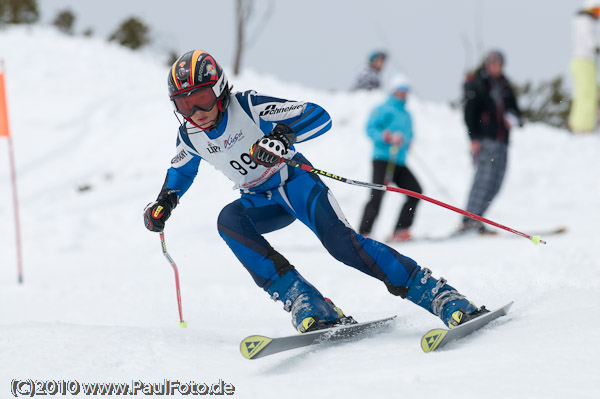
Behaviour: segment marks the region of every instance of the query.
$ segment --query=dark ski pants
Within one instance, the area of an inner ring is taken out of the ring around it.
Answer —
[[[266,193],[244,193],[241,198],[224,207],[218,218],[218,227],[219,233],[240,261],[249,272],[258,286],[268,292],[271,285],[294,267],[265,240],[263,234],[279,230],[296,220],[300,221],[313,231],[328,252],[337,260],[385,283],[389,291],[395,295],[406,296],[407,287],[420,268],[415,261],[402,255],[386,245],[359,235],[350,227],[336,201],[326,185],[316,175],[295,168],[285,185]]]
[[[383,197],[386,191],[376,190],[372,190],[369,202],[366,204],[359,230],[359,234],[368,234],[372,231],[373,225],[378,215]],[[398,187],[422,194],[422,189],[418,181],[409,169],[405,166],[395,165],[393,172],[392,180]],[[419,199],[413,197],[407,196],[402,208],[396,224],[395,231],[412,226]],[[373,160],[373,173],[372,182],[376,184],[384,184],[384,181],[389,162],[382,160]]]
[[[507,166],[508,148],[508,144],[490,139],[482,139],[480,151],[476,159],[476,170],[469,196],[467,207],[467,211],[480,216],[484,214],[499,191],[504,179]],[[469,220],[465,216],[464,221]]]

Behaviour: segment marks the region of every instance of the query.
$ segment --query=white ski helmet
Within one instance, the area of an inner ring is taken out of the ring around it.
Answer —
[[[399,73],[398,73],[394,75],[390,81],[390,83],[389,87],[392,92],[401,91],[407,92],[410,91],[411,87],[410,88],[410,83],[406,75]]]

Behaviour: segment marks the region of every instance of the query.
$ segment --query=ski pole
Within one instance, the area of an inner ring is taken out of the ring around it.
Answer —
[[[181,299],[179,278],[178,269],[175,263],[167,251],[164,235],[164,231],[159,233],[162,246],[162,250],[165,257],[171,265],[174,271],[176,287],[177,300],[178,304],[179,316],[180,320],[179,325],[180,328],[187,328],[187,321],[183,321],[182,310],[182,306]]]
[[[348,184],[384,191],[390,191],[397,192],[427,201],[454,211],[468,217],[494,226],[528,239],[538,246],[539,243],[546,244],[546,242],[541,239],[539,235],[532,236],[502,225],[472,213],[442,202],[418,193],[405,189],[387,186],[382,184],[368,183],[345,178],[290,159],[286,159],[282,158],[282,161],[291,166],[300,168],[308,172],[320,175]]]
[[[393,145],[389,150],[389,160],[387,164],[384,179],[384,185],[388,185],[392,183],[396,167],[396,160],[399,150],[399,145]]]

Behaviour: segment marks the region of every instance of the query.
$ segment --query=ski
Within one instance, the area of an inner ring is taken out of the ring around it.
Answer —
[[[542,236],[548,236],[562,234],[567,232],[568,231],[566,226],[561,226],[553,229],[543,230],[539,231],[538,230],[536,234]]]
[[[389,324],[396,316],[389,317],[377,320],[354,324],[333,327],[306,333],[288,336],[271,338],[266,336],[256,335],[249,336],[242,340],[240,344],[241,355],[248,359],[256,359],[292,349],[330,342],[340,341],[352,338],[361,337],[365,337],[364,333],[375,330]]]
[[[463,233],[457,232],[441,236],[420,236],[414,237],[406,241],[400,243],[402,244],[417,242],[430,242],[432,243],[471,238],[480,238],[503,237],[507,237],[507,234],[500,234],[496,231],[488,231],[485,233],[467,232]],[[543,237],[552,236],[562,234],[567,232],[567,228],[563,226],[545,230],[531,230],[536,231],[536,235]],[[385,242],[389,244],[396,244],[399,242],[387,241]]]
[[[492,321],[507,314],[513,302],[511,302],[500,308],[485,314],[452,329],[433,329],[424,334],[421,340],[421,347],[425,353],[431,352],[445,346],[449,343],[463,338],[472,333],[480,329]]]
[[[408,240],[399,242],[391,240],[386,240],[386,244],[403,244],[418,243],[427,242],[431,243],[442,242],[453,240],[457,240],[465,238],[477,238],[496,237],[500,235],[494,231],[493,232],[479,233],[474,232],[464,233],[460,233],[454,232],[449,234],[438,236],[419,236],[413,237]]]

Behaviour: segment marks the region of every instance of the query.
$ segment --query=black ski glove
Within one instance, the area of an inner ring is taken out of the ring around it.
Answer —
[[[288,149],[296,142],[296,134],[290,127],[285,124],[280,122],[275,126],[271,132],[251,145],[250,150],[251,159],[256,163],[267,167],[271,167],[276,165],[281,162],[281,158],[286,154]]]
[[[147,205],[144,211],[144,224],[147,229],[154,232],[160,232],[164,230],[165,223],[170,216],[172,210],[177,206],[178,200],[178,196],[174,190],[164,189],[158,196],[157,200]]]

